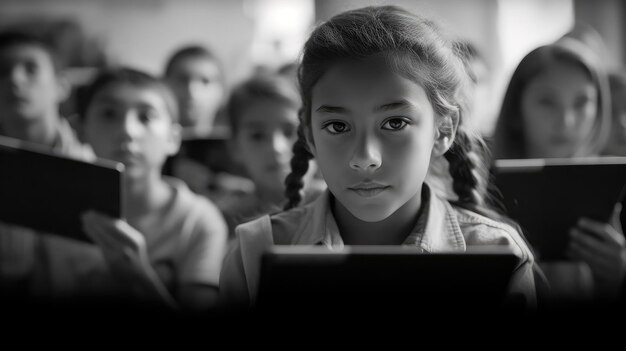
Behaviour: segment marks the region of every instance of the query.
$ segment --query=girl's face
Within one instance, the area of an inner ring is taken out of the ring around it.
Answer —
[[[179,105],[179,110],[180,122],[183,127],[206,126],[211,126],[221,102],[224,92],[224,90],[220,82],[220,70],[218,66],[214,61],[201,57],[191,57],[180,60],[174,67],[167,79],[168,83],[176,95]]]
[[[581,152],[587,142],[597,117],[598,92],[589,74],[580,67],[570,63],[554,63],[546,68],[544,72],[531,80],[526,87],[521,97],[521,108],[527,156],[531,158],[546,158],[584,156]]]
[[[110,83],[95,94],[88,108],[84,121],[84,138],[92,147],[97,156],[125,163],[127,175],[133,177],[144,176],[151,172],[160,173],[162,165],[167,157],[176,153],[180,144],[179,135],[179,128],[172,121],[163,97],[155,88],[148,88],[138,87],[125,83]]]
[[[435,115],[431,104],[423,87],[394,73],[384,70],[378,70],[366,63],[340,63],[331,67],[312,89],[311,129],[313,142],[309,144],[328,187],[338,201],[356,217],[366,222],[377,222],[385,219],[410,201],[419,201],[423,182],[427,173],[436,136]]]
[[[617,156],[626,156],[626,98],[626,88],[621,88],[612,93],[612,126],[610,132],[610,137],[605,152],[610,155]]]
[[[284,102],[270,99],[257,99],[252,101],[239,117],[239,129],[235,138],[235,148],[239,159],[259,190],[272,193],[282,194],[284,190],[284,181],[290,170],[290,161],[293,154],[292,147],[297,138],[298,116],[298,108]]]

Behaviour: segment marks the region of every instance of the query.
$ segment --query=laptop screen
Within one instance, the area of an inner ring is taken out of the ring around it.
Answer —
[[[416,247],[394,246],[346,246],[343,250],[332,251],[322,246],[276,246],[262,256],[261,276],[257,305],[262,307],[315,306],[316,301],[325,304],[355,307],[406,306],[417,301],[446,304],[461,298],[465,301],[472,301],[476,308],[495,307],[501,304],[506,294],[512,274],[519,260],[505,247],[495,247],[469,248],[467,252],[423,253]]]

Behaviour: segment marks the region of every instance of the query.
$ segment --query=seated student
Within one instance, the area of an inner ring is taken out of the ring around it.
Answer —
[[[165,81],[171,88],[177,98],[180,123],[183,129],[183,134],[204,135],[210,134],[222,103],[225,93],[221,68],[216,56],[207,48],[200,46],[189,46],[177,50],[169,59],[166,65],[164,76]]]
[[[255,187],[253,192],[226,193],[218,205],[223,212],[231,230],[231,238],[234,238],[234,230],[237,225],[264,214],[280,211],[286,202],[284,181],[290,170],[290,161],[293,155],[292,146],[297,139],[298,113],[301,103],[295,84],[287,77],[274,74],[261,74],[247,80],[234,89],[228,103],[228,113],[232,134],[231,141],[233,157],[242,165]],[[306,186],[305,191],[305,204],[321,193],[323,181],[312,179],[316,169],[315,163],[311,160],[307,178],[304,182]]]
[[[86,91],[80,112],[84,137],[99,157],[122,162],[125,166],[125,187],[124,196],[125,220],[112,218],[100,213],[88,212],[83,217],[84,229],[100,248],[111,275],[111,284],[121,283],[127,291],[141,301],[151,301],[185,309],[200,310],[212,307],[217,296],[219,274],[226,245],[227,229],[220,212],[210,201],[194,194],[179,180],[161,176],[161,168],[167,156],[174,154],[178,149],[180,141],[180,128],[177,122],[176,102],[169,89],[157,79],[144,73],[126,68],[120,68],[101,73]]]
[[[209,196],[212,191],[218,191],[228,186],[229,177],[222,181],[221,173],[230,174],[231,170],[229,159],[222,157],[226,152],[226,143],[205,142],[209,139],[226,141],[228,137],[226,125],[218,125],[223,114],[221,109],[226,90],[224,86],[221,66],[216,56],[208,48],[201,46],[193,45],[184,47],[176,51],[167,61],[163,78],[175,94],[178,104],[183,143],[178,153],[167,160],[164,166],[164,174],[174,176],[185,181],[194,192]],[[209,163],[215,158],[219,158],[218,162]],[[215,169],[215,164],[219,164],[222,169]]]
[[[0,135],[6,136],[47,147],[68,156],[81,159],[91,159],[93,154],[90,148],[81,143],[65,118],[59,115],[59,105],[67,95],[67,86],[62,78],[61,69],[57,64],[55,52],[40,38],[23,33],[13,32],[0,33]],[[42,246],[41,237],[31,230],[0,222],[0,292],[24,297],[32,288],[37,248]],[[49,238],[48,241],[55,241],[55,238]]]
[[[524,57],[513,74],[505,95],[494,135],[493,153],[496,159],[517,158],[558,158],[598,156],[605,145],[610,121],[610,97],[606,74],[597,57],[583,42],[565,36],[553,44],[537,48]],[[599,297],[615,296],[621,284],[626,260],[626,250],[617,227],[582,217],[577,227],[572,229],[570,252],[571,258],[587,262],[593,275],[595,294]],[[618,219],[621,206],[616,205],[614,219]]]
[[[535,289],[533,273],[534,258],[519,232],[486,207],[482,183],[486,181],[476,149],[482,142],[467,130],[463,122],[468,77],[458,56],[433,22],[393,6],[360,8],[337,15],[315,29],[305,44],[299,76],[303,106],[292,161],[292,172],[286,179],[288,203],[284,212],[265,216],[237,227],[237,239],[226,257],[220,280],[220,296],[224,304],[242,307],[253,305],[257,292],[261,255],[270,245],[324,245],[330,248],[348,245],[410,245],[428,252],[463,251],[470,245],[502,245],[511,249],[519,259],[511,284],[511,294],[522,298],[528,305],[535,305]],[[302,179],[312,158],[316,160],[329,189],[308,205],[297,207],[302,201]],[[429,187],[437,178],[427,178],[428,169],[444,159],[448,161],[457,201],[451,202]],[[453,305],[459,308],[473,304],[460,298]],[[336,304],[331,295],[319,297]],[[434,307],[418,303],[422,308]],[[437,305],[441,309],[452,307]]]
[[[612,122],[608,141],[604,149],[603,154],[611,156],[626,156],[626,73],[621,71],[614,71],[609,74],[609,81],[611,96],[611,102],[612,108],[611,110]]]

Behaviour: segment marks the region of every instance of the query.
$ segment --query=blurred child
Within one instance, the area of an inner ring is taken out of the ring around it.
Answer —
[[[290,170],[289,163],[293,155],[292,146],[297,139],[298,111],[301,105],[301,101],[295,85],[289,77],[272,74],[260,74],[244,82],[234,89],[228,104],[228,114],[231,127],[232,139],[231,143],[233,156],[243,168],[255,186],[254,192],[225,199],[225,203],[221,207],[231,230],[231,237],[234,237],[234,228],[239,224],[265,214],[280,211],[286,203],[285,193],[285,179]],[[310,169],[304,182],[306,186],[305,204],[321,192],[322,182],[311,178],[316,168],[312,160]]]
[[[176,102],[169,89],[158,80],[144,73],[126,68],[102,72],[87,90],[81,108],[84,138],[93,148],[97,156],[121,162],[125,165],[125,183],[124,196],[125,220],[112,218],[100,213],[88,212],[83,217],[85,231],[98,245],[114,278],[141,300],[155,301],[184,309],[200,310],[212,307],[218,292],[218,280],[227,238],[227,229],[220,213],[211,202],[192,193],[181,181],[161,176],[161,168],[167,156],[176,153],[180,144],[180,127],[177,122]]]
[[[524,57],[513,74],[504,98],[494,138],[493,152],[496,158],[563,158],[597,156],[601,153],[608,138],[611,118],[611,103],[607,75],[598,56],[584,43],[568,35],[553,44],[537,48]],[[593,276],[593,286],[595,297],[613,299],[620,293],[626,272],[626,247],[619,222],[621,207],[618,203],[610,223],[601,223],[583,217],[571,231],[571,238],[568,255],[573,259],[587,263]]]
[[[609,80],[611,95],[611,103],[612,107],[611,111],[612,118],[612,122],[610,130],[609,138],[604,150],[604,155],[617,156],[626,156],[626,73],[614,71],[609,74]]]
[[[549,158],[599,155],[606,141],[610,119],[610,96],[606,73],[592,52],[583,43],[570,38],[553,44],[537,48],[524,57],[513,74],[503,101],[494,136],[493,152],[495,158]]]
[[[224,84],[221,66],[215,55],[207,48],[200,46],[187,46],[176,51],[168,60],[164,74],[164,80],[171,88],[177,98],[180,120],[182,127],[182,144],[178,153],[169,158],[164,166],[163,173],[181,179],[196,193],[208,196],[213,192],[219,192],[228,187],[231,182],[238,182],[227,175],[233,171],[228,158],[224,156],[227,152],[228,130],[223,120],[219,126],[218,116],[222,116],[222,104],[226,91]]]
[[[237,226],[237,238],[225,261],[220,284],[220,294],[224,301],[245,306],[254,305],[257,292],[261,254],[272,245],[323,245],[333,249],[347,245],[407,245],[429,252],[465,251],[469,245],[502,245],[511,249],[519,259],[511,284],[511,294],[534,306],[535,296],[532,254],[520,234],[484,205],[484,169],[477,151],[482,145],[480,139],[467,131],[464,123],[468,76],[452,45],[433,22],[393,6],[363,8],[338,14],[314,30],[305,44],[299,75],[299,82],[303,104],[291,166],[292,170],[286,181],[287,210]],[[313,202],[301,207],[303,178],[313,157],[316,161],[329,188]],[[453,203],[431,190],[427,174],[432,166],[445,160],[449,165],[449,172],[453,180],[450,191],[456,193],[457,199]],[[435,305],[407,298],[407,306],[416,304],[425,309],[470,307],[473,301],[448,301]],[[319,296],[320,300],[336,304],[332,296]],[[370,307],[387,301],[368,301]]]
[[[0,34],[0,134],[52,149],[64,155],[85,160],[93,158],[92,150],[80,142],[66,119],[59,114],[59,106],[68,94],[68,87],[57,64],[55,52],[43,41],[36,37],[21,33],[8,32]],[[42,239],[40,235],[28,229],[2,223],[0,227],[0,289],[4,293],[12,293],[24,297],[32,288],[38,248],[42,246],[42,240],[55,241],[63,241],[62,237]]]
[[[183,136],[186,140],[186,135],[209,135],[214,125],[214,122],[222,103],[225,93],[221,68],[216,56],[205,47],[197,46],[188,46],[176,51],[169,59],[166,65],[164,78],[175,94],[178,104],[180,123],[183,128]]]

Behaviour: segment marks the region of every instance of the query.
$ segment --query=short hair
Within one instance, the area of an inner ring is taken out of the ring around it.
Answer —
[[[16,31],[9,31],[0,33],[0,52],[10,48],[23,45],[36,47],[42,50],[47,54],[51,61],[55,72],[58,72],[60,65],[59,57],[57,51],[47,42],[42,38],[38,36],[24,32]]]
[[[90,85],[86,86],[79,100],[78,107],[79,118],[85,120],[89,106],[97,93],[106,87],[112,84],[119,83],[129,84],[135,87],[153,89],[162,95],[173,123],[178,123],[178,109],[176,100],[172,92],[168,86],[159,79],[145,72],[126,67],[117,67],[108,69],[100,72],[95,78]]]
[[[174,69],[175,66],[181,61],[185,59],[192,58],[203,58],[207,60],[212,61],[219,65],[219,61],[216,56],[212,51],[205,47],[197,45],[192,45],[181,48],[174,53],[168,60],[166,64],[164,73],[166,77],[170,75]]]
[[[299,109],[301,104],[301,100],[295,83],[287,77],[277,74],[266,74],[258,74],[237,86],[232,92],[227,105],[227,111],[232,135],[236,135],[239,131],[241,115],[248,107],[253,100],[273,100],[285,104],[291,105]]]

